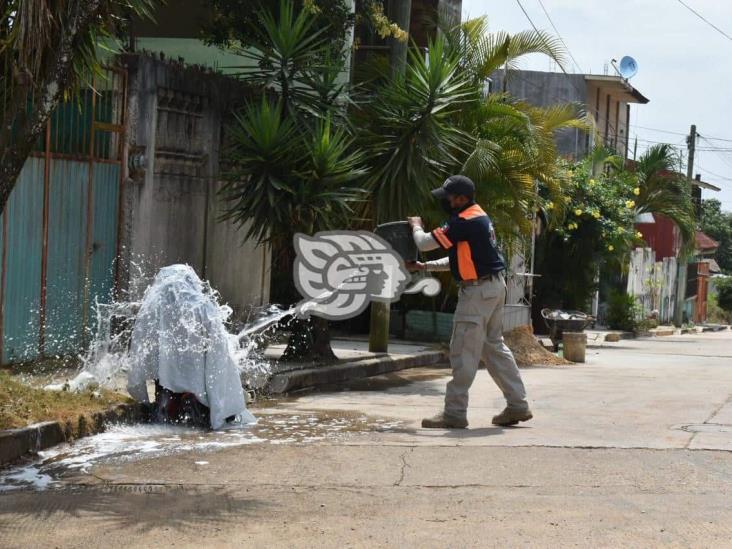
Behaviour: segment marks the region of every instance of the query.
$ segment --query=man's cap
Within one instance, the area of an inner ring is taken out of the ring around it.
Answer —
[[[448,194],[465,196],[471,199],[474,197],[475,189],[475,185],[471,179],[465,176],[459,175],[455,175],[447,178],[441,187],[432,190],[430,194],[439,199],[445,198]]]

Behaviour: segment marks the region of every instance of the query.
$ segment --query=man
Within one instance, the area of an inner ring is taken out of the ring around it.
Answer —
[[[447,224],[428,233],[423,230],[421,217],[409,217],[416,245],[422,252],[442,248],[448,251],[448,257],[425,263],[416,262],[409,265],[412,270],[450,270],[459,285],[459,294],[450,346],[450,360],[454,376],[447,386],[444,411],[436,416],[422,420],[422,428],[467,428],[468,394],[482,359],[485,363],[491,376],[501,390],[507,402],[507,407],[492,419],[493,424],[503,426],[515,425],[533,417],[528,405],[524,386],[513,355],[504,342],[502,334],[502,320],[506,291],[504,276],[505,262],[497,248],[494,229],[490,219],[478,204],[474,203],[475,185],[468,177],[458,175],[449,177],[440,188],[433,190],[432,195],[441,201],[450,218]]]

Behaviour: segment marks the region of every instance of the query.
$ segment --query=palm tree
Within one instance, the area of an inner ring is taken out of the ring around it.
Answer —
[[[649,148],[636,162],[633,171],[637,179],[638,196],[635,200],[636,214],[647,213],[660,214],[672,220],[679,229],[682,240],[682,249],[687,252],[693,249],[694,244],[696,224],[694,208],[691,198],[691,191],[687,177],[678,172],[682,162],[673,148],[670,144],[658,144]]]
[[[77,0],[70,2],[42,0],[9,0],[2,3],[0,15],[0,124],[0,212],[3,211],[25,161],[45,128],[47,122],[60,101],[86,83],[90,73],[99,70],[99,42],[112,38],[128,15],[149,17],[156,0]]]
[[[577,107],[568,104],[539,109],[513,100],[505,93],[483,94],[484,81],[498,68],[513,69],[521,57],[535,52],[546,55],[564,64],[564,50],[557,39],[541,31],[525,31],[514,35],[487,32],[487,20],[481,17],[444,29],[429,46],[426,60],[413,48],[405,75],[396,74],[386,78],[386,83],[376,89],[373,100],[362,110],[360,142],[375,168],[369,179],[374,201],[379,206],[373,217],[378,220],[396,219],[429,208],[429,190],[442,182],[448,175],[458,172],[466,173],[476,181],[481,199],[494,206],[491,211],[503,221],[505,238],[515,232],[526,234],[530,229],[529,216],[537,206],[536,181],[559,196],[565,178],[559,163],[554,137],[555,131],[567,127],[591,128],[591,124]]]
[[[538,30],[526,30],[512,35],[503,31],[489,32],[488,20],[485,16],[470,19],[460,24],[439,24],[449,44],[450,49],[458,54],[462,68],[476,85],[482,87],[495,71],[502,69],[509,71],[517,69],[522,58],[530,54],[542,54],[552,59],[562,67],[567,63],[566,50],[558,38],[544,31]]]

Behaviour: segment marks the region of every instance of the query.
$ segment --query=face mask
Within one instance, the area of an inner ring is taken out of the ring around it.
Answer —
[[[443,198],[441,199],[440,200],[440,204],[443,210],[448,214],[452,214],[454,211],[448,199],[447,198]]]

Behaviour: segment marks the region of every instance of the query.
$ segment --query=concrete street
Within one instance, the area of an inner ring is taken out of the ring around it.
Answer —
[[[203,450],[193,445],[162,453],[140,451],[125,458],[101,457],[86,468],[61,470],[58,485],[42,492],[28,490],[0,493],[0,547],[94,547],[98,546],[193,547],[362,547],[619,546],[732,547],[732,332],[610,342],[589,350],[587,364],[563,367],[535,367],[522,370],[536,419],[517,428],[493,428],[489,420],[504,404],[487,373],[481,370],[471,393],[468,431],[429,431],[419,428],[419,419],[439,411],[448,373],[447,369],[414,369],[354,383],[347,387],[309,392],[259,404],[254,410],[263,420],[246,445],[208,444]]]

